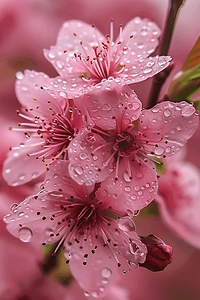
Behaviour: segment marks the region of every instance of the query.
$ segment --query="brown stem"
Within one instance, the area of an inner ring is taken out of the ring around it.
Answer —
[[[184,4],[185,0],[169,0],[169,4],[168,11],[163,34],[160,46],[159,55],[167,55],[170,47],[173,33],[176,21],[180,7]],[[152,107],[158,102],[158,98],[162,87],[170,73],[173,67],[170,66],[164,70],[156,75],[154,76],[151,89],[150,91],[148,103],[148,108]]]

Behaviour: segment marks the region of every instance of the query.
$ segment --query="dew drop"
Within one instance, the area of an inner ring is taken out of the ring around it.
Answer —
[[[181,131],[182,127],[182,125],[180,124],[178,124],[177,129],[179,131]]]
[[[140,187],[138,185],[134,187],[135,192],[136,191],[139,191],[140,189]]]
[[[19,80],[22,80],[24,78],[24,74],[22,72],[18,71],[16,74],[16,78]]]
[[[22,86],[21,89],[21,90],[25,92],[29,90],[28,89],[26,86]]]
[[[120,218],[118,221],[118,225],[121,230],[126,232],[131,231],[135,231],[136,227],[135,229],[135,225],[134,223],[131,219],[127,218]]]
[[[131,199],[134,200],[138,199],[137,198],[135,194],[133,194],[132,196],[131,194]]]
[[[145,69],[144,67],[143,73],[147,74],[151,72],[152,72],[152,68],[146,67]]]
[[[49,58],[54,59],[56,56],[54,52],[53,51],[49,51],[48,54]]]
[[[56,60],[56,64],[59,69],[62,69],[64,66],[64,62],[62,60],[58,60],[57,62]]]
[[[102,107],[102,110],[106,111],[110,111],[112,107],[111,106],[111,105],[106,103],[106,105],[105,103]]]
[[[101,273],[102,277],[107,278],[108,278],[112,275],[112,271],[108,268],[103,268],[101,271]]]
[[[84,294],[87,298],[88,297],[90,296],[89,292],[85,291]]]
[[[6,168],[8,169],[5,169],[5,173],[7,174],[10,173],[11,169],[10,168]]]
[[[83,173],[83,168],[81,166],[77,166],[74,170],[78,175],[82,175]]]
[[[171,112],[169,109],[165,109],[167,110],[163,110],[165,111],[163,112],[166,118],[167,117],[171,116],[172,113]]]
[[[154,114],[155,113],[159,112],[159,108],[157,107],[155,107],[151,110]]]
[[[18,235],[19,239],[23,242],[30,242],[30,241],[32,237],[32,232],[29,228],[23,227],[25,228],[21,228],[18,233]]]
[[[128,186],[127,186],[123,189],[127,192],[130,192],[131,188]]]
[[[164,148],[160,146],[156,148],[155,149],[154,151],[156,155],[162,155],[164,152]]]
[[[79,155],[80,159],[84,160],[85,159],[87,158],[87,154],[85,153],[80,153]]]
[[[130,182],[131,180],[131,179],[127,172],[124,172],[123,175],[123,177],[126,182]]]
[[[24,180],[26,178],[26,174],[21,174],[20,176],[19,174],[19,179],[22,180]]]
[[[98,296],[99,295],[97,291],[92,291],[91,294],[94,298],[97,298]]]
[[[22,217],[24,214],[24,212],[20,212],[18,215],[18,217]]]
[[[107,284],[108,283],[108,279],[107,278],[103,278],[101,282],[104,284]]]
[[[16,203],[14,203],[10,206],[10,210],[13,210],[18,207],[18,204]]]
[[[142,173],[137,173],[136,176],[136,178],[141,179],[143,177]]]

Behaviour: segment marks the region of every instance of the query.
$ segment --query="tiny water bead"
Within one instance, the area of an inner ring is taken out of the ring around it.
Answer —
[[[21,241],[26,243],[31,241],[32,235],[32,231],[28,228],[24,228],[26,227],[19,229],[18,236]]]

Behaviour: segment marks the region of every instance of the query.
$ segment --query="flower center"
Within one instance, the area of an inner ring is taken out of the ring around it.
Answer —
[[[134,142],[134,138],[133,137],[130,133],[126,132],[125,132],[118,134],[116,138],[116,143],[117,141],[118,147],[121,149],[125,149],[123,150],[130,148],[132,148]]]

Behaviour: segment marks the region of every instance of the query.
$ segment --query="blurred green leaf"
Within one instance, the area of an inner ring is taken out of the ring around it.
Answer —
[[[183,65],[182,70],[177,75],[172,82],[169,88],[167,95],[170,100],[174,102],[178,102],[184,100],[188,101],[189,102],[193,102],[190,98],[197,93],[200,88],[200,37],[199,37],[193,48],[192,48],[185,61]]]
[[[200,36],[199,36],[195,44],[188,55],[183,65],[182,70],[183,72],[188,70],[198,65],[199,63],[200,65]]]

